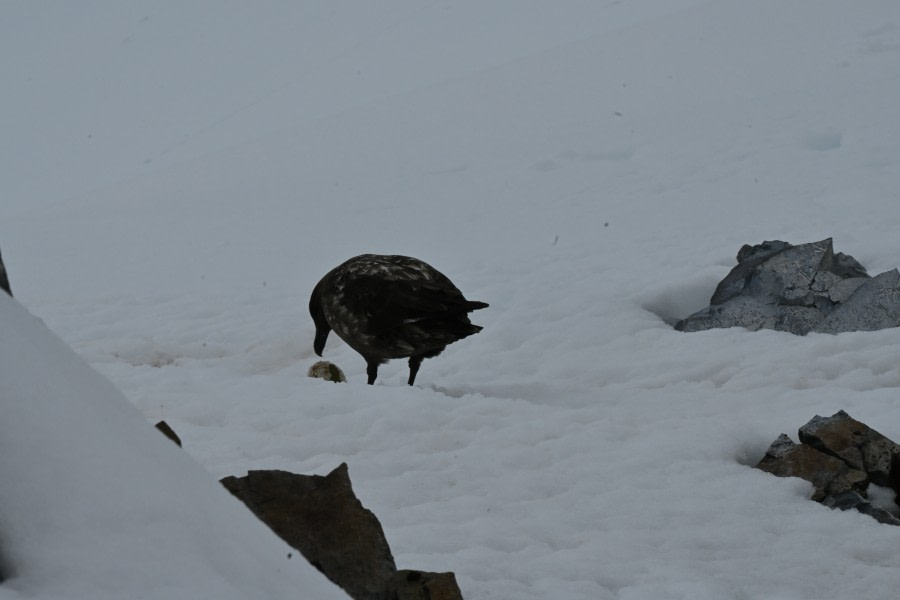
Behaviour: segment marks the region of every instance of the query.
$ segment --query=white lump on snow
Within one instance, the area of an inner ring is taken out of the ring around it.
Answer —
[[[0,598],[65,598],[69,600],[207,598],[227,599],[268,598],[346,598],[345,594],[311,566],[276,537],[188,455],[154,429],[111,383],[94,371],[39,321],[8,296],[0,293],[0,393],[4,413],[0,422],[0,545],[4,582],[0,588]]]

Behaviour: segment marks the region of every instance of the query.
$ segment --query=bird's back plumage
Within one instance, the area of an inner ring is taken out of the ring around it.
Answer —
[[[316,350],[320,353],[329,329],[364,357],[369,365],[370,384],[374,380],[373,371],[377,371],[377,365],[393,358],[410,358],[411,384],[422,359],[437,356],[449,344],[480,331],[481,327],[471,323],[467,315],[471,311],[487,307],[486,303],[467,300],[456,286],[444,275],[423,261],[407,256],[366,254],[352,258],[327,273],[314,289],[310,301],[310,310],[317,327]]]

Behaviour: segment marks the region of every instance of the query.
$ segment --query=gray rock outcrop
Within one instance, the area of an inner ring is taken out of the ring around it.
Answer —
[[[711,298],[709,306],[676,323],[675,329],[688,332],[730,327],[743,327],[751,330],[772,329],[804,335],[810,332],[837,333],[848,331],[884,329],[900,325],[900,273],[895,269],[871,278],[861,264],[851,257],[842,253],[834,254],[832,240],[828,239],[796,246],[782,241],[768,241],[754,246],[744,245],[737,254],[738,263],[718,285]]]
[[[878,432],[851,417],[843,410],[830,417],[816,416],[798,430],[800,444],[794,443],[786,434],[782,434],[773,442],[756,468],[783,477],[799,477],[812,483],[814,487],[812,499],[832,508],[855,509],[886,524],[900,525],[896,503],[893,507],[878,506],[868,499],[868,488],[870,483],[892,489],[896,495],[900,495],[900,446]]]

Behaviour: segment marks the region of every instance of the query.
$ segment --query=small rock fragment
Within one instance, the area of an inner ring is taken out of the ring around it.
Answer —
[[[155,427],[160,431],[168,438],[180,447],[183,445],[179,437],[169,425],[163,420],[157,423]]]

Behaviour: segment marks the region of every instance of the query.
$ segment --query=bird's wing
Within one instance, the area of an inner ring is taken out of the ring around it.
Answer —
[[[357,314],[364,314],[371,334],[388,331],[412,322],[437,317],[444,317],[456,314],[464,314],[470,310],[469,304],[457,288],[448,282],[428,280],[387,279],[377,276],[357,276],[352,281],[348,281],[343,291],[343,302],[350,311]]]

